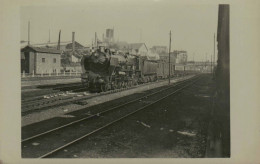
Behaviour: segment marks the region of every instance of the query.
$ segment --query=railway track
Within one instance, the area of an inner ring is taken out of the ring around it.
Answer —
[[[39,100],[44,99],[44,95],[56,95],[61,94],[67,91],[74,92],[80,91],[82,90],[83,92],[84,87],[81,86],[81,83],[70,83],[72,84],[67,84],[63,86],[60,86],[51,88],[51,86],[47,86],[42,88],[40,86],[39,89],[49,89],[45,87],[48,87],[52,90],[45,92],[39,91],[35,91],[33,92],[38,92],[37,94],[39,95],[35,96],[26,98],[22,98],[22,103],[24,104]],[[39,94],[39,92],[43,92],[41,93]]]
[[[55,155],[55,153],[61,152],[67,147],[72,145],[77,142],[94,134],[118,122],[123,119],[140,111],[168,97],[177,93],[187,87],[190,86],[200,79],[200,77],[193,77],[193,78],[168,86],[156,91],[143,96],[139,98],[133,100],[101,111],[85,117],[79,119],[63,125],[29,137],[22,139],[22,154],[23,158],[47,158],[51,157]]]
[[[83,100],[85,100],[99,96],[123,91],[124,90],[132,89],[138,87],[149,84],[158,83],[166,80],[159,80],[159,81],[141,84],[130,87],[126,87],[122,88],[99,93],[91,94],[80,93],[62,96],[53,96],[52,98],[46,99],[42,99],[33,101],[25,102],[27,103],[22,103],[22,114],[23,116],[34,112],[37,111],[43,110],[47,108],[63,105],[69,104],[70,103],[77,102]]]

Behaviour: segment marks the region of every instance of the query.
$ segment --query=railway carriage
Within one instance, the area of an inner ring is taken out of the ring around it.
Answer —
[[[159,79],[163,79],[169,77],[169,63],[162,60],[160,60],[159,62],[158,60],[157,71],[157,76]],[[175,65],[171,63],[170,64],[170,76],[172,77],[175,73]]]

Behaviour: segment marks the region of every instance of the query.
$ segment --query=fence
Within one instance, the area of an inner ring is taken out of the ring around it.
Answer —
[[[21,76],[22,78],[35,77],[52,77],[65,76],[69,76],[80,77],[81,73],[82,72],[76,71],[75,72],[71,71],[66,72],[64,71],[59,73],[57,72],[51,72],[47,73],[35,74],[34,71],[31,73],[25,73],[25,72],[24,70],[22,74],[21,72]]]

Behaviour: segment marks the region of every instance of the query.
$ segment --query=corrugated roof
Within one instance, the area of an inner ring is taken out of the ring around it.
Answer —
[[[56,49],[47,48],[41,47],[34,47],[29,45],[25,47],[21,50],[24,51],[27,49],[30,49],[36,52],[46,53],[61,54],[61,51]]]

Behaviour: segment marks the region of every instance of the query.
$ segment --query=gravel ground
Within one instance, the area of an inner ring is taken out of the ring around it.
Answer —
[[[124,97],[129,95],[141,93],[150,89],[157,88],[168,84],[168,82],[167,81],[163,81],[161,82],[152,84],[148,84],[140,86],[139,87],[123,91],[106,95],[96,97],[86,100],[86,102],[82,101],[81,102],[82,104],[86,103],[86,105],[72,104],[55,107],[46,109],[47,110],[36,111],[38,112],[27,114],[29,115],[22,116],[22,126],[24,126],[32,124],[38,122],[56,117],[59,117],[64,115],[67,113],[79,110],[106,102]],[[178,78],[171,80],[172,83],[187,79],[193,77],[193,75],[182,78]]]
[[[213,91],[211,76],[207,76],[190,87],[185,89],[177,95],[169,97],[154,105],[116,124],[111,126],[105,130],[74,145],[69,147],[61,153],[57,154],[58,158],[108,158],[199,158],[204,157],[206,150],[206,146],[208,126],[210,120],[211,104],[211,99]]]

